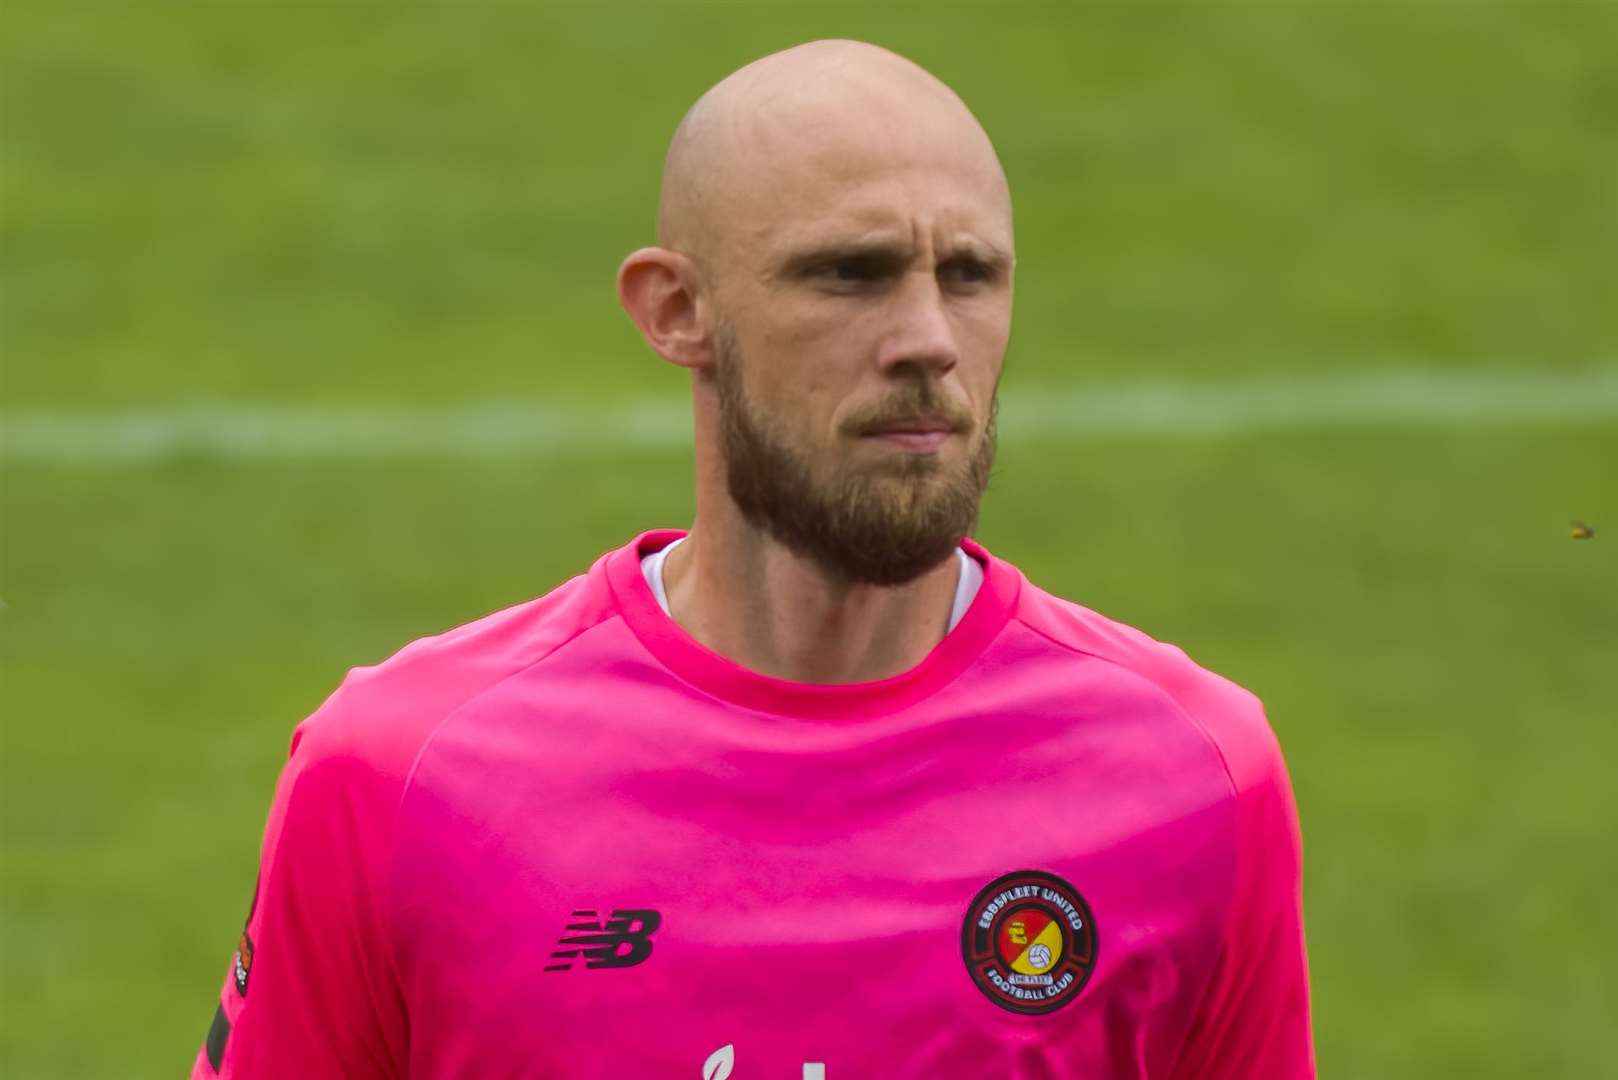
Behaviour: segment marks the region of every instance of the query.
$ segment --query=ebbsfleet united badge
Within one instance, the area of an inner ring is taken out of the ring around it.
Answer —
[[[1026,1014],[1049,1013],[1073,1000],[1088,980],[1096,962],[1098,940],[1091,912],[1079,892],[1065,880],[1046,872],[1027,870],[1009,873],[988,884],[973,900],[963,925],[962,946],[965,963],[975,983],[992,1002],[1008,1010]]]

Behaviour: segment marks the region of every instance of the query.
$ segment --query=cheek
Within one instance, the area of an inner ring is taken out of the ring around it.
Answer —
[[[965,300],[956,312],[956,325],[963,338],[969,338],[982,347],[995,348],[1002,353],[1009,338],[1011,327],[1011,305],[1009,293],[989,292]]]
[[[1009,324],[1005,319],[976,318],[964,320],[958,325],[958,339],[960,362],[957,367],[957,377],[973,400],[985,405],[994,392],[999,380],[1009,339]]]
[[[768,413],[779,430],[792,436],[797,444],[807,440],[823,444],[835,438],[839,408],[856,394],[862,368],[859,338],[844,321],[811,326],[808,319],[779,323],[760,336],[747,352],[746,381],[749,397]]]

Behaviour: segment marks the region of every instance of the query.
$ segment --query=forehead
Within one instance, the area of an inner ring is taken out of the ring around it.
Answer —
[[[972,239],[1008,254],[1012,248],[1011,209],[1004,177],[991,145],[973,120],[937,108],[899,116],[883,108],[827,111],[782,105],[750,114],[738,130],[737,189],[730,220],[737,237],[759,256],[830,234],[899,234],[899,239],[927,237],[931,242]]]

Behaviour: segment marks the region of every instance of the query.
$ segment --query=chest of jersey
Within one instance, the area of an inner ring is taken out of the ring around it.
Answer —
[[[411,1026],[412,1075],[726,1079],[1149,1076],[1167,1072],[1211,968],[1232,870],[1230,791],[1215,751],[1168,701],[1102,662],[1066,667],[1054,693],[1033,650],[981,665],[926,702],[894,715],[828,724],[740,710],[689,689],[665,672],[579,651],[567,668],[509,680],[447,720],[423,752],[401,808],[390,882],[394,937]]]

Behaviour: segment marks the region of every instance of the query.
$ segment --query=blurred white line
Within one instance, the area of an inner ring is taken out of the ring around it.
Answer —
[[[177,457],[248,460],[468,456],[496,457],[558,452],[680,447],[690,444],[689,405],[673,399],[611,405],[576,405],[536,402],[454,407],[203,405],[122,411],[9,410],[0,414],[0,460],[125,465]],[[1618,418],[1618,366],[1577,372],[1470,372],[1394,371],[1235,382],[1169,382],[1010,390],[1002,396],[1001,438],[1075,440],[1115,436],[1189,437],[1252,432],[1386,426],[1420,427],[1523,423],[1564,425]]]

